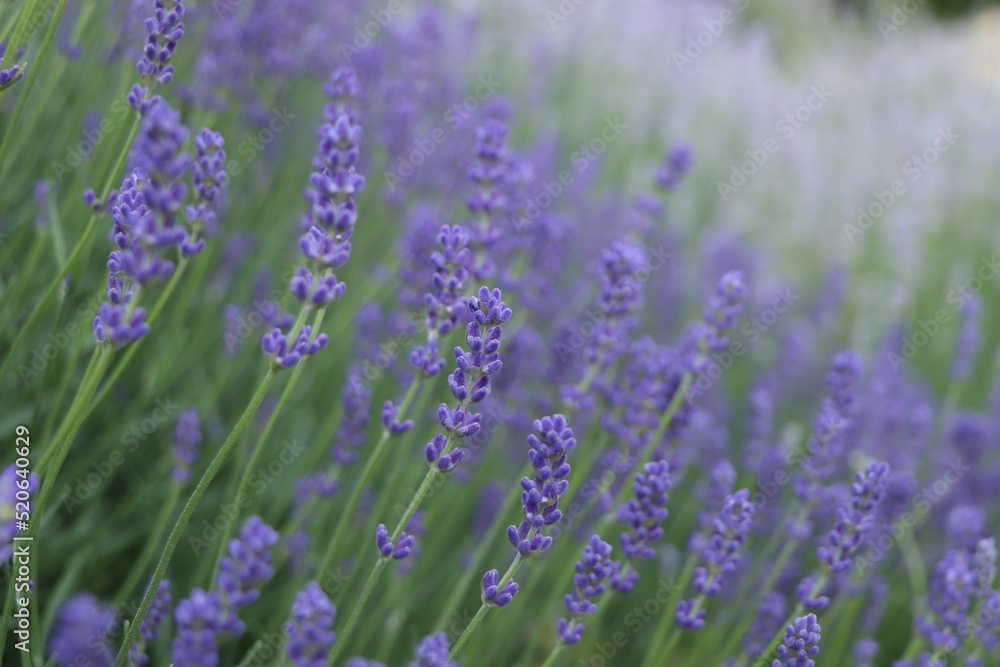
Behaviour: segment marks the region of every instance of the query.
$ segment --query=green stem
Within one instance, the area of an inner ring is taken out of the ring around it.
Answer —
[[[646,655],[641,667],[650,667],[659,655],[667,655],[679,639],[680,634],[678,628],[673,622],[677,606],[676,601],[661,619],[658,627],[654,634],[653,645]],[[685,562],[678,580],[678,598],[686,590],[691,580],[699,558],[692,552]],[[672,626],[671,635],[665,646],[661,640],[667,636],[667,629]]]
[[[329,667],[333,667],[346,644],[348,638],[359,620],[365,602],[373,591],[379,577],[388,562],[388,558],[379,558],[376,562],[370,573],[358,602],[353,609],[345,627],[338,637],[329,655],[327,663]]]
[[[84,386],[89,382],[100,357],[100,347],[98,347],[91,356],[81,381],[81,384],[66,416],[50,442],[54,443],[45,450],[34,471],[41,477],[45,477],[45,473],[52,458],[55,454],[57,450],[55,443],[59,443],[65,436],[67,430],[71,424],[70,416]]]
[[[0,69],[9,69],[17,54],[21,47],[31,36],[28,32],[28,25],[32,20],[40,0],[28,0],[23,9],[16,26],[13,34],[7,45],[6,51],[3,58],[0,62]]]
[[[383,429],[382,434],[365,464],[352,490],[351,495],[341,513],[332,537],[329,541],[318,571],[321,577],[332,564],[341,540],[348,525],[355,516],[355,512],[364,488],[370,479],[376,464],[386,446],[391,435],[388,429]],[[415,397],[420,383],[420,378],[415,376],[399,408],[397,419],[404,419],[407,411]]]
[[[128,658],[131,645],[135,642],[141,624],[151,605],[157,588],[164,577],[171,558],[196,507],[243,431],[256,413],[275,377],[275,370],[269,369],[265,377],[239,420],[199,481],[174,525],[142,601],[127,631],[115,663],[116,667],[124,667]]]
[[[172,483],[168,498],[163,504],[159,515],[140,555],[136,560],[115,596],[114,607],[119,609],[139,581],[157,548],[179,498],[181,485],[177,483]]]
[[[557,643],[552,649],[549,654],[542,667],[551,667],[555,664],[557,656],[561,653],[565,646],[561,643]]]
[[[484,620],[486,615],[494,605],[488,604],[484,601],[476,615],[453,646],[448,659],[453,661],[460,650],[479,626]],[[525,558],[518,552],[505,573],[500,579],[497,585],[498,590],[502,590],[507,583],[515,576]],[[529,539],[535,531],[534,526],[528,533]]]
[[[0,176],[3,176],[5,162],[15,130],[18,124],[27,100],[49,49],[67,2],[67,0],[59,0],[56,7],[38,54],[25,78],[24,87],[20,94],[16,107],[5,132],[3,140],[0,144]],[[8,46],[4,59],[5,63],[10,58],[16,57],[16,51],[20,46],[14,46],[13,39]],[[25,6],[25,12],[29,11],[30,4]],[[4,69],[7,65],[2,65],[0,69]],[[22,13],[22,19],[26,15]]]
[[[266,424],[255,445],[240,477],[235,493],[232,497],[234,510],[236,514],[222,533],[210,581],[215,581],[231,535],[236,525],[240,508],[256,466],[280,414],[294,390],[304,368],[305,364],[301,362],[296,364],[275,408],[269,416]],[[296,322],[291,330],[290,339],[296,339],[309,313],[309,308],[303,307]],[[319,332],[326,309],[322,308],[318,311],[312,332]]]

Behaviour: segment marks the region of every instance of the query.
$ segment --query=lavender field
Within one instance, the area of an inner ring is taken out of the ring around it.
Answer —
[[[284,0],[0,0],[0,665],[27,667],[607,667],[1000,667],[1000,588],[995,537],[1000,530],[1000,7],[980,2],[781,0]]]

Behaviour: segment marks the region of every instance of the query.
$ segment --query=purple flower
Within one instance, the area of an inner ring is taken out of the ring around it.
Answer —
[[[606,582],[619,571],[620,565],[611,559],[612,547],[595,534],[591,539],[590,544],[584,547],[581,559],[575,565],[574,590],[563,599],[571,616],[569,620],[559,619],[557,629],[563,643],[569,645],[578,643],[582,637],[583,625],[574,620],[596,613],[597,607],[595,601],[606,589]]]
[[[879,502],[889,469],[887,463],[871,462],[865,471],[857,473],[855,482],[852,486],[850,504],[839,509],[837,524],[826,536],[825,543],[818,548],[818,557],[834,575],[842,573],[850,567],[852,556],[860,546],[862,536],[870,529],[874,519],[874,511]]]
[[[176,636],[172,644],[171,655],[174,667],[217,667],[219,663],[218,650],[219,635],[223,633],[223,618],[226,610],[218,592],[208,592],[196,587],[187,599],[182,600],[177,606],[174,613],[176,628]]]
[[[95,597],[88,593],[79,593],[69,598],[60,606],[49,641],[48,654],[50,658],[55,657],[55,663],[60,667],[68,667],[83,664],[95,667],[109,667],[115,662],[110,635],[115,623],[115,612],[108,606],[103,604]]]
[[[174,465],[172,473],[172,480],[179,484],[184,484],[191,480],[191,469],[198,460],[198,446],[203,440],[200,430],[200,421],[197,408],[191,408],[179,414],[174,433]]]
[[[226,612],[221,629],[232,635],[240,635],[245,628],[238,617],[238,610],[257,601],[260,596],[260,586],[274,575],[272,550],[279,540],[279,534],[258,517],[254,516],[247,520],[238,538],[231,539],[227,548],[227,556],[222,559],[217,580],[217,587]]]
[[[272,360],[272,367],[276,369],[287,368],[294,366],[304,357],[313,355],[324,348],[329,340],[327,334],[319,334],[311,341],[312,327],[307,325],[302,327],[294,342],[290,342],[280,328],[276,328],[263,336],[261,344],[262,349]]]
[[[854,657],[854,667],[872,667],[877,656],[879,647],[878,643],[872,638],[855,641],[853,653]]]
[[[24,69],[23,69],[22,65],[14,65],[8,69],[0,69],[0,91],[1,91],[15,84],[22,78]]]
[[[337,638],[332,629],[336,611],[334,606],[317,582],[311,582],[296,595],[291,612],[291,620],[286,623],[285,632],[288,638],[286,653],[293,667],[325,667],[327,655]]]
[[[977,597],[979,581],[972,557],[968,552],[953,549],[948,551],[938,563],[931,581],[927,607],[930,613],[915,620],[917,629],[935,650],[952,651],[958,647],[964,636],[965,628]]]
[[[376,546],[382,558],[392,558],[396,560],[401,560],[407,557],[411,552],[415,545],[415,538],[403,531],[394,545],[391,541],[387,528],[384,524],[378,524],[376,532]]]
[[[503,335],[502,325],[510,319],[512,312],[501,299],[501,290],[481,287],[477,297],[471,297],[467,303],[474,319],[467,325],[466,334],[467,351],[459,347],[455,347],[456,369],[447,379],[453,395],[459,404],[456,408],[450,409],[443,402],[438,409],[438,419],[445,432],[437,434],[425,447],[425,458],[430,466],[434,466],[441,472],[449,472],[464,458],[465,452],[461,447],[453,446],[456,441],[474,434],[480,430],[481,414],[469,411],[468,406],[483,401],[491,392],[491,377],[500,371],[502,365],[499,356]]]
[[[228,176],[226,170],[226,153],[224,149],[224,140],[221,135],[204,128],[195,139],[196,155],[193,165],[193,182],[198,199],[195,204],[187,207],[186,216],[195,234],[202,233],[215,233],[217,217],[215,206],[228,182]],[[204,247],[204,240],[196,240],[193,234],[180,244],[183,255],[189,258],[201,251]]]
[[[182,20],[185,8],[182,0],[155,0],[153,16],[146,20],[147,37],[143,50],[143,55],[136,65],[139,74],[147,85],[147,87],[135,86],[129,96],[129,100],[131,107],[143,113],[149,108],[143,104],[148,92],[148,87],[169,83],[173,79],[174,68],[170,63],[176,51],[177,45],[184,34],[184,26]]]
[[[643,304],[641,274],[648,267],[644,249],[633,241],[617,241],[601,254],[601,263],[603,270],[601,277],[601,291],[597,299],[597,308],[602,317],[597,317],[597,324],[584,352],[586,361],[604,368],[613,364],[628,347],[629,336],[638,324],[638,312]]]
[[[664,537],[661,525],[668,515],[667,505],[669,500],[668,492],[672,484],[669,473],[669,464],[664,459],[645,464],[643,471],[635,475],[633,486],[634,496],[618,509],[617,518],[630,528],[630,532],[621,534],[620,541],[625,557],[630,560],[650,560],[656,554],[652,544]],[[629,592],[635,584],[637,573],[633,570],[627,577],[612,577],[612,587],[621,592]]]
[[[392,402],[387,400],[383,405],[381,416],[381,422],[384,428],[392,435],[400,435],[409,431],[414,425],[414,420],[405,420],[401,422],[396,419],[400,408]]]
[[[774,591],[768,591],[763,599],[748,633],[743,640],[743,648],[752,659],[758,658],[767,648],[771,639],[779,629],[786,616],[786,601],[784,595]]]
[[[671,145],[668,150],[661,165],[656,171],[654,177],[654,184],[659,188],[666,191],[671,191],[677,189],[690,169],[693,161],[693,149],[686,143],[679,142]]]
[[[821,628],[814,613],[796,619],[793,624],[786,627],[783,644],[779,645],[777,651],[778,659],[773,661],[772,667],[814,667],[815,663],[813,659],[819,652],[819,645],[821,638]]]
[[[495,263],[486,256],[486,252],[500,237],[499,231],[491,225],[507,204],[504,187],[509,177],[509,166],[507,160],[506,125],[492,118],[476,130],[476,160],[468,174],[475,187],[473,194],[467,199],[467,207],[475,219],[470,231],[472,246],[477,250],[471,271],[477,281],[492,278],[496,271]]]
[[[469,268],[472,255],[468,247],[469,239],[468,231],[458,225],[451,227],[444,225],[437,236],[440,248],[430,255],[434,268],[433,282],[436,292],[426,294],[427,316],[425,322],[427,341],[425,345],[414,349],[410,355],[410,365],[423,377],[433,377],[443,370],[445,363],[438,355],[438,340],[449,333],[456,325],[464,303],[462,296],[469,274]]]
[[[978,354],[981,344],[980,328],[981,324],[981,301],[977,295],[969,295],[963,303],[960,310],[961,318],[960,327],[955,342],[955,347],[951,370],[951,378],[957,382],[966,382],[970,376],[973,364]]]
[[[342,394],[341,402],[343,414],[331,450],[331,456],[335,464],[342,467],[354,465],[359,459],[357,452],[367,441],[366,431],[370,420],[371,392],[362,380],[361,370],[356,367],[351,367]]]
[[[5,564],[10,559],[13,552],[13,539],[18,533],[16,505],[18,492],[27,492],[30,498],[37,492],[39,485],[39,477],[34,473],[30,473],[23,469],[18,468],[12,463],[6,466],[0,474],[0,565]],[[32,509],[29,499],[29,515]]]
[[[512,600],[519,590],[519,585],[512,580],[505,583],[502,588],[499,586],[500,580],[499,572],[495,569],[491,569],[485,573],[481,582],[483,604],[487,604],[499,607],[507,606]]]
[[[702,557],[706,565],[696,568],[694,582],[696,592],[712,597],[718,594],[724,582],[724,576],[734,571],[739,561],[739,551],[745,542],[754,514],[755,508],[749,498],[749,490],[742,489],[725,499],[722,509],[713,523],[713,534],[703,546]]]
[[[169,580],[162,580],[158,586],[150,607],[140,627],[140,640],[134,643],[130,649],[130,658],[136,667],[144,667],[149,661],[149,657],[145,652],[145,647],[158,638],[163,621],[169,613],[171,601]]]
[[[743,310],[743,302],[746,298],[748,290],[741,272],[737,271],[730,271],[721,277],[703,315],[703,320],[705,327],[703,334],[703,341],[708,351],[719,352],[726,350],[728,343],[726,337],[727,331],[735,326]]]
[[[560,499],[568,491],[570,466],[567,460],[568,454],[575,449],[577,443],[564,415],[545,416],[533,423],[538,435],[529,434],[528,439],[529,448],[528,457],[536,473],[533,478],[525,477],[521,479],[521,500],[524,517],[519,526],[509,526],[507,530],[508,539],[523,557],[530,557],[546,551],[552,544],[554,538],[543,534],[544,528],[558,522],[562,516],[559,506]]]
[[[419,644],[416,651],[416,661],[410,663],[408,667],[458,667],[458,663],[449,660],[450,646],[446,633],[442,632],[424,638]]]

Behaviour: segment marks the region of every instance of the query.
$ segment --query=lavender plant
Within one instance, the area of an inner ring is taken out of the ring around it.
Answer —
[[[846,16],[845,3],[638,3],[610,17],[602,3],[552,6],[307,0],[0,2],[0,394],[9,452],[0,462],[0,663],[28,667],[506,665],[1000,667],[1000,603],[996,541],[1000,386],[997,381],[995,218],[998,128],[988,122],[989,12],[941,28],[928,17],[872,2],[861,19]]]

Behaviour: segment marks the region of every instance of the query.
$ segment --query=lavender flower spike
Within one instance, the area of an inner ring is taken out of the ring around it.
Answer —
[[[508,581],[501,590],[499,587],[500,576],[498,570],[492,569],[484,574],[481,584],[482,590],[482,597],[484,604],[500,607],[504,607],[510,603],[519,590],[519,585],[513,581]]]
[[[337,638],[332,630],[336,609],[317,582],[310,582],[296,597],[292,607],[291,618],[285,626],[285,632],[288,638],[286,653],[293,667],[325,667],[328,652]]]
[[[772,667],[815,667],[815,662],[812,658],[819,654],[819,645],[821,638],[821,628],[814,613],[795,619],[794,624],[786,627],[784,642],[777,649],[778,659],[773,661]]]
[[[191,593],[190,597],[180,602],[175,610],[176,636],[171,647],[171,655],[174,667],[218,667],[218,639],[223,630],[222,621],[225,611],[221,597],[215,592],[208,593],[196,587]]]
[[[642,472],[636,474],[633,488],[635,496],[619,508],[617,518],[630,527],[631,533],[621,533],[620,542],[627,559],[645,561],[653,558],[655,551],[652,544],[662,538],[664,533],[661,525],[668,515],[667,504],[669,500],[668,491],[672,484],[669,474],[669,465],[665,460],[646,463]],[[626,593],[631,591],[637,581],[638,573],[632,569],[626,576],[613,575],[611,579],[612,587],[621,592]]]
[[[980,337],[981,315],[981,303],[978,296],[968,296],[961,308],[961,321],[955,345],[951,374],[953,380],[959,382],[965,382],[971,373],[972,367],[981,345]]]
[[[713,534],[703,546],[702,553],[704,564],[695,570],[694,579],[695,590],[700,596],[713,597],[720,592],[726,575],[734,571],[739,561],[739,550],[745,542],[751,523],[755,509],[749,498],[749,490],[741,489],[725,499],[722,509],[713,523]],[[705,610],[699,608],[699,601],[682,601],[679,605],[676,619],[679,625],[689,630],[700,630],[704,625]]]
[[[177,44],[184,35],[184,27],[182,20],[185,10],[183,0],[155,0],[153,16],[146,20],[147,39],[143,49],[143,55],[136,65],[138,73],[146,83],[146,87],[135,85],[127,98],[131,107],[141,113],[145,113],[155,101],[146,99],[150,87],[168,83],[173,79],[174,68],[170,63],[176,51]]]
[[[172,478],[175,483],[184,484],[190,481],[192,476],[191,468],[198,461],[198,446],[203,440],[200,430],[200,420],[196,407],[180,412],[174,432],[174,465],[172,473]]]
[[[593,614],[597,611],[596,599],[606,590],[606,583],[619,569],[619,564],[611,559],[612,546],[595,535],[591,537],[590,544],[585,547],[580,561],[575,564],[574,591],[565,597],[565,604],[571,616],[570,620],[562,619],[558,620],[557,629],[562,642],[568,646],[580,642],[584,626],[574,620]]]
[[[404,531],[400,534],[399,538],[395,544],[390,541],[390,537],[387,529],[384,524],[378,524],[376,531],[376,546],[382,558],[392,558],[396,560],[401,560],[407,557],[410,553],[415,544],[415,538]]]
[[[560,499],[568,491],[570,466],[567,461],[567,455],[575,449],[577,443],[564,415],[558,414],[545,417],[534,422],[537,434],[528,435],[529,459],[535,470],[534,478],[523,477],[521,481],[521,498],[524,517],[519,526],[509,526],[507,531],[508,539],[522,557],[529,557],[545,552],[551,545],[554,538],[543,534],[544,528],[558,522],[562,516],[559,506]]]
[[[851,558],[860,545],[862,535],[869,530],[874,520],[874,510],[881,498],[882,491],[890,468],[887,463],[871,462],[864,472],[857,473],[856,480],[851,489],[851,504],[840,508],[838,521],[826,538],[827,544],[818,548],[818,557],[835,575],[847,570],[851,563]]]
[[[426,637],[420,642],[416,651],[416,661],[410,663],[408,667],[458,667],[458,663],[449,660],[450,646],[446,633],[442,632]]]
[[[279,534],[257,516],[248,518],[238,538],[231,539],[227,548],[227,555],[221,562],[217,582],[217,586],[226,612],[221,629],[229,634],[236,635],[242,634],[244,627],[238,616],[238,610],[257,601],[260,596],[260,586],[274,575],[272,548],[279,542]]]
[[[448,378],[450,389],[459,406],[451,410],[444,402],[438,407],[438,419],[445,432],[436,435],[425,447],[425,457],[429,466],[436,467],[439,472],[450,472],[464,458],[465,452],[461,447],[453,446],[455,442],[479,432],[482,415],[469,410],[469,405],[480,403],[491,393],[491,377],[500,371],[502,365],[499,356],[503,335],[502,325],[510,319],[512,312],[503,301],[500,290],[481,287],[477,296],[469,298],[468,305],[474,320],[467,325],[466,340],[469,350],[455,347],[456,369]]]

